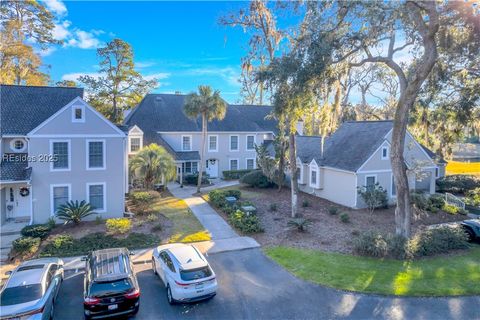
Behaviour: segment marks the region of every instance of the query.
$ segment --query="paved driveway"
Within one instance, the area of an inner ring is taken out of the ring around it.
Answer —
[[[218,276],[219,288],[217,296],[211,300],[194,304],[170,306],[166,300],[163,284],[153,273],[149,264],[136,266],[139,281],[142,293],[140,310],[136,319],[302,319],[441,319],[480,319],[480,297],[440,298],[393,298],[346,293],[308,283],[296,278],[262,254],[259,248],[239,251],[219,253],[207,257]],[[82,305],[83,273],[67,274],[56,304],[56,319],[82,319],[83,312]]]

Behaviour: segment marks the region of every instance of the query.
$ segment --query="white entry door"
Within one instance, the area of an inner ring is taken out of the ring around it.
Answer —
[[[29,209],[30,207],[30,194],[26,196],[22,196],[20,193],[20,189],[23,187],[16,186],[12,186],[7,188],[6,193],[6,201],[8,218],[12,218],[25,217],[30,215]]]
[[[206,172],[209,176],[211,178],[217,178],[218,176],[218,160],[216,159],[208,159],[210,160],[206,160]]]

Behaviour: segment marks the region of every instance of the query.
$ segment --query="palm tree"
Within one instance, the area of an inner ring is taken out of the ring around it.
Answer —
[[[202,120],[202,135],[201,156],[197,187],[198,194],[200,191],[205,160],[205,154],[207,131],[207,122],[211,121],[215,119],[221,120],[225,117],[226,111],[226,103],[220,96],[220,92],[217,90],[213,91],[211,87],[203,85],[198,86],[198,93],[192,93],[187,96],[184,108],[184,113],[190,118],[194,120],[201,116]]]
[[[143,179],[145,183],[145,187],[148,189],[152,189],[155,182],[157,182],[161,180],[168,181],[174,178],[176,171],[174,159],[164,148],[156,144],[152,144],[141,149],[131,160],[129,166],[130,171],[133,176]]]

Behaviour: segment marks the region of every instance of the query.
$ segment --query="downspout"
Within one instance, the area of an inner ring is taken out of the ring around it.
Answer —
[[[33,223],[33,186],[31,182],[31,178],[30,176],[30,180],[27,184],[29,187],[30,185],[30,218],[29,225],[32,225]],[[30,154],[30,141],[28,137],[24,137],[27,142],[27,158]],[[29,167],[28,165],[27,168]],[[33,174],[33,169],[32,172]]]

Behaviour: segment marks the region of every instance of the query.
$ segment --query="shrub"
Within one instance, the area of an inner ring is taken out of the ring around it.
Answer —
[[[443,207],[445,203],[445,199],[443,195],[437,194],[432,194],[428,199],[428,210],[432,212],[436,212]]]
[[[149,214],[146,219],[149,222],[156,222],[154,221],[158,220],[158,216],[154,214]]]
[[[142,214],[143,214],[148,211],[155,197],[153,193],[149,192],[141,191],[137,191],[139,192],[134,192],[130,194],[129,198],[131,199],[137,210],[137,213]]]
[[[239,190],[234,189],[230,189],[228,190],[223,190],[225,197],[235,197],[237,200],[241,198],[241,191]]]
[[[256,215],[249,215],[239,210],[231,214],[228,219],[231,224],[236,228],[245,233],[253,233],[262,232],[263,228],[261,227],[259,219]]]
[[[50,228],[50,230],[54,229],[56,226],[56,221],[54,217],[50,217],[47,221],[46,225]]]
[[[50,244],[55,248],[57,249],[60,248],[67,248],[72,246],[74,241],[73,237],[71,235],[65,234],[60,234],[62,235],[58,235],[53,238]]]
[[[102,224],[103,222],[103,218],[101,216],[97,216],[95,219],[95,224],[98,225]]]
[[[310,220],[303,218],[294,218],[296,219],[292,219],[288,222],[288,226],[291,228],[296,229],[301,232],[305,232],[307,229],[312,223]]]
[[[342,213],[340,216],[340,221],[344,223],[348,223],[350,222],[350,218],[348,214],[346,213]]]
[[[302,207],[309,207],[310,205],[309,201],[306,199],[305,198],[302,202]]]
[[[443,211],[450,214],[455,215],[459,213],[459,208],[453,205],[452,205],[445,203],[443,207],[442,208]]]
[[[35,253],[38,249],[40,245],[41,240],[40,238],[26,237],[24,236],[17,239],[12,242],[12,247],[16,254],[18,254],[21,256],[26,256]]]
[[[331,215],[337,215],[340,211],[340,209],[339,208],[334,206],[330,206],[328,209],[328,211],[330,214]]]
[[[415,235],[407,244],[407,253],[409,257],[415,257],[428,256],[436,254],[448,253],[449,251],[459,249],[465,249],[469,247],[467,235],[461,227],[456,226],[454,227],[441,227],[425,230]]]
[[[371,214],[373,213],[375,209],[382,207],[386,207],[388,204],[387,191],[382,188],[379,183],[377,183],[371,187],[364,186],[358,187],[357,192],[366,204],[368,209]]]
[[[32,225],[28,225],[23,228],[22,228],[21,232],[22,236],[27,237],[45,239],[49,234],[51,230],[50,226],[46,224],[36,224]]]
[[[248,169],[244,169],[246,170],[233,170],[223,171],[223,178],[226,180],[233,180],[240,179],[247,174],[253,171],[254,170]]]
[[[106,224],[107,232],[111,234],[122,234],[126,233],[130,231],[132,226],[131,221],[130,219],[126,218],[114,218],[112,219],[108,219],[106,220]]]
[[[455,193],[459,193],[463,194],[469,191],[480,187],[480,178],[470,175],[449,175],[438,179],[436,183],[439,191],[446,192]]]
[[[275,212],[273,211],[277,211],[277,204],[275,203],[271,203],[269,207],[270,211]]]
[[[216,207],[221,208],[225,207],[227,204],[226,200],[225,199],[226,195],[224,191],[218,190],[213,190],[208,193],[208,194],[210,202]]]
[[[255,170],[243,176],[240,180],[240,182],[248,185],[252,187],[265,188],[269,188],[273,186],[274,184],[263,174],[261,170]]]
[[[410,195],[411,202],[415,209],[422,211],[424,211],[428,209],[429,205],[428,199],[426,197],[423,193],[413,192]]]
[[[151,230],[153,232],[158,232],[162,231],[162,225],[159,223],[158,223],[152,227]]]
[[[354,241],[354,251],[359,254],[362,255],[376,257],[386,257],[388,253],[388,239],[380,233],[372,232],[366,232],[356,239]]]
[[[193,174],[188,174],[183,177],[183,180],[184,184],[191,185],[197,185],[198,181],[198,178],[199,174],[197,173]],[[203,185],[210,184],[210,182],[205,172],[202,176],[202,180],[201,184]]]
[[[480,207],[480,187],[473,189],[466,192],[465,197],[465,203],[472,206]]]
[[[65,224],[72,222],[75,224],[79,224],[83,219],[93,214],[97,214],[93,211],[93,207],[88,203],[84,200],[80,202],[78,200],[74,201],[69,201],[65,204],[61,205],[58,209],[56,215],[57,218],[65,221]]]

